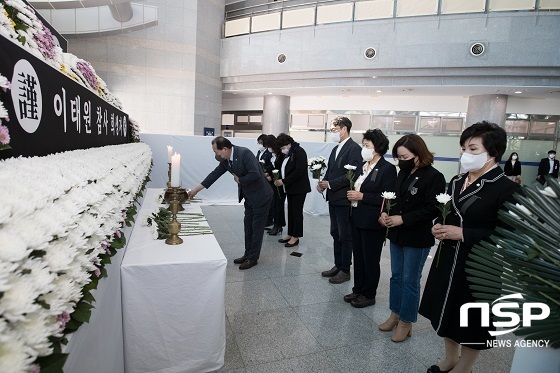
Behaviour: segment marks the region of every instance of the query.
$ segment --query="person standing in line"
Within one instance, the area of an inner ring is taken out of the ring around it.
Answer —
[[[276,137],[273,135],[267,135],[263,140],[263,146],[266,150],[266,155],[261,159],[265,161],[264,162],[263,167],[265,176],[269,182],[270,186],[273,191],[273,200],[270,207],[265,227],[267,233],[271,231],[275,226],[276,206],[274,199],[274,191],[275,187],[271,177],[274,167],[275,155],[273,149],[274,145],[275,147]],[[267,227],[272,227],[270,228],[266,228]]]
[[[548,152],[548,158],[542,158],[538,166],[537,179],[538,182],[544,185],[546,180],[545,176],[549,176],[555,179],[559,179],[558,178],[560,163],[559,161],[555,159],[556,153],[555,149]]]
[[[360,172],[356,172],[355,190],[348,190],[347,195],[348,200],[353,204],[353,210],[351,220],[352,225],[354,269],[354,286],[351,293],[344,296],[343,299],[354,307],[359,308],[375,305],[375,298],[380,276],[380,261],[385,235],[385,229],[378,222],[383,201],[381,194],[386,191],[393,191],[397,174],[395,166],[384,159],[384,154],[388,151],[389,141],[380,129],[367,130],[363,135],[362,146],[362,157],[364,161]]]
[[[276,187],[274,184],[274,174],[267,176],[267,179],[272,182],[273,190],[273,200],[275,213],[274,218],[274,227],[267,233],[272,236],[275,236],[283,232],[283,228],[286,224],[285,211],[285,205],[286,195],[283,187]],[[286,156],[282,152],[275,138],[275,142],[269,144],[275,156],[274,165],[274,170],[277,171],[276,178],[280,179],[283,177],[281,173],[282,165]]]
[[[520,161],[518,158],[518,153],[512,152],[509,157],[504,166],[504,174],[511,180],[519,184],[521,183],[521,166]]]
[[[470,372],[481,350],[489,348],[487,341],[495,339],[488,332],[496,328],[481,327],[483,318],[480,312],[469,313],[469,328],[460,327],[460,309],[463,304],[476,301],[467,278],[467,261],[473,246],[490,238],[499,224],[498,213],[506,201],[515,203],[514,193],[521,192],[521,186],[507,179],[499,166],[499,162],[506,148],[507,138],[505,130],[496,124],[484,121],[465,128],[460,138],[460,145],[463,153],[459,161],[465,173],[453,177],[449,184],[447,194],[451,196],[451,208],[444,225],[441,214],[432,230],[433,236],[442,242],[432,263],[419,310],[420,314],[429,319],[436,333],[443,338],[445,350],[445,358],[437,364],[430,367],[427,373],[452,372],[462,373]],[[491,318],[489,312],[485,317]]]
[[[393,158],[398,159],[399,171],[395,185],[393,189],[396,195],[396,199],[388,214],[384,211],[381,215],[380,223],[389,229],[390,250],[391,256],[390,305],[391,313],[389,318],[383,323],[378,326],[381,331],[391,331],[396,328],[391,338],[392,342],[401,342],[411,335],[412,326],[417,320],[420,297],[420,282],[423,268],[429,252],[435,241],[431,232],[432,222],[439,214],[438,203],[435,196],[444,192],[446,183],[443,174],[433,167],[434,156],[428,149],[422,138],[415,134],[408,134],[399,139],[392,148]]]
[[[331,132],[331,139],[338,144],[331,152],[324,178],[317,184],[317,190],[321,193],[326,190],[326,198],[329,204],[330,226],[330,233],[333,238],[334,254],[334,267],[321,273],[322,277],[329,277],[329,283],[338,284],[351,280],[350,269],[352,258],[352,234],[350,220],[350,203],[347,197],[347,193],[350,188],[350,182],[347,176],[347,171],[344,166],[348,164],[357,168],[362,164],[361,147],[349,137],[352,123],[347,117],[337,117],[332,121]]]
[[[266,219],[272,199],[272,191],[257,160],[254,155],[249,149],[234,145],[226,138],[219,136],[212,140],[212,149],[219,164],[203,181],[189,192],[189,197],[193,198],[201,190],[209,187],[226,172],[230,172],[238,186],[238,194],[239,202],[244,199],[245,214],[244,219],[245,241],[245,250],[243,256],[234,259],[234,264],[240,264],[239,270],[248,269],[258,264],[263,238]]]
[[[311,190],[307,169],[307,155],[304,149],[289,135],[282,133],[277,137],[277,143],[285,157],[281,167],[282,178],[275,181],[275,186],[284,189],[287,196],[288,206],[288,224],[287,237],[277,240],[281,243],[285,243],[285,247],[293,247],[299,244],[299,240],[303,235],[303,208],[306,196]]]

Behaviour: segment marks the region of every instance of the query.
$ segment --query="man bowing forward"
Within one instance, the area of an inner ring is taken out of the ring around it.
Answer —
[[[240,264],[239,269],[244,270],[257,265],[260,254],[266,220],[272,199],[273,193],[253,153],[245,147],[235,146],[226,138],[219,136],[211,141],[215,157],[219,164],[201,183],[189,192],[189,197],[193,198],[200,190],[210,187],[216,180],[226,172],[230,172],[238,184],[238,193],[239,203],[244,198],[245,215],[244,215],[245,249],[244,255],[234,260],[234,264]]]

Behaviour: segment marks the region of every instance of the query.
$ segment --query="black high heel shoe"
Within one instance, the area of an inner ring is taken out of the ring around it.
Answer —
[[[274,236],[275,236],[282,233],[283,229],[280,227],[276,227],[275,225],[268,233],[269,235]]]
[[[289,240],[287,240],[284,246],[290,248],[288,247],[293,247],[298,245],[299,243],[299,238],[292,244],[288,243]]]
[[[281,243],[285,243],[289,242],[291,238],[287,239],[279,239],[278,242]]]

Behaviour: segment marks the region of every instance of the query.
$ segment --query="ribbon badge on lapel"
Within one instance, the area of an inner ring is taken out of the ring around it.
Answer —
[[[409,193],[410,191],[411,195],[413,195],[417,194],[418,190],[418,188],[414,186],[418,180],[420,178],[416,177],[415,178],[410,185],[408,189]]]

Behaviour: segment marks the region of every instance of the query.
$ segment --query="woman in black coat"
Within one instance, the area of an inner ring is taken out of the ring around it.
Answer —
[[[519,158],[517,152],[512,152],[509,158],[506,162],[504,166],[504,174],[511,180],[520,184],[522,179],[520,178],[521,172],[521,166]]]
[[[288,235],[279,241],[287,247],[292,247],[299,244],[299,238],[303,236],[303,208],[306,196],[311,190],[308,174],[307,165],[307,155],[304,149],[288,135],[284,134],[280,134],[277,139],[277,144],[281,149],[282,153],[286,155],[281,167],[282,179],[275,181],[275,185],[284,189],[287,196],[288,206]]]
[[[278,187],[274,185],[274,172],[276,171],[279,179],[282,178],[281,172],[282,164],[286,156],[281,150],[277,143],[276,138],[272,135],[271,135],[268,145],[275,157],[273,164],[273,168],[269,175],[265,175],[270,182],[274,190],[272,205],[271,209],[274,209],[274,224],[272,229],[268,231],[268,234],[274,236],[281,234],[286,224],[285,215],[285,205],[286,195],[283,187]]]
[[[469,312],[468,328],[460,326],[460,309],[463,304],[476,301],[467,279],[466,264],[471,248],[483,240],[488,240],[498,224],[498,212],[506,201],[514,202],[513,194],[522,190],[519,186],[507,178],[498,165],[507,145],[506,131],[498,125],[484,121],[468,127],[461,135],[460,142],[463,153],[460,160],[462,168],[466,173],[454,177],[449,184],[447,194],[451,196],[451,208],[443,226],[441,216],[438,223],[433,226],[432,231],[434,237],[443,242],[432,264],[420,307],[420,314],[429,319],[437,334],[444,338],[445,358],[436,365],[431,366],[428,372],[439,372],[453,370],[459,372],[470,372],[481,350],[492,347],[486,343],[494,339],[489,333],[490,328],[481,326],[481,312]]]
[[[388,151],[389,141],[380,129],[367,130],[363,135],[362,146],[362,157],[365,161],[360,169],[356,170],[356,178],[354,190],[347,191],[347,197],[353,208],[351,219],[354,266],[354,286],[351,293],[344,296],[344,300],[357,308],[367,307],[375,304],[375,298],[380,276],[380,260],[385,234],[385,228],[378,223],[383,200],[381,194],[386,191],[391,191],[394,187],[397,175],[395,166],[384,159],[384,154]]]
[[[445,177],[432,166],[434,158],[421,137],[415,134],[410,134],[404,136],[395,143],[392,151],[393,157],[399,160],[399,166],[400,170],[393,190],[396,196],[389,214],[383,212],[379,222],[390,229],[389,233],[391,258],[390,301],[391,314],[388,320],[378,326],[381,331],[390,331],[397,326],[391,338],[392,342],[401,342],[411,335],[412,323],[417,322],[418,308],[420,297],[420,281],[424,264],[431,248],[436,243],[431,233],[432,222],[439,214],[436,195],[445,192]]]

